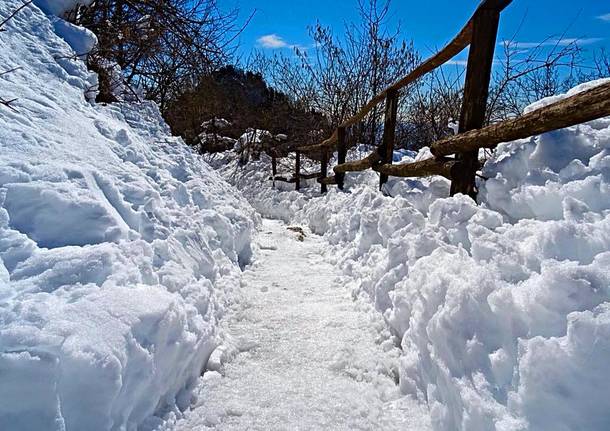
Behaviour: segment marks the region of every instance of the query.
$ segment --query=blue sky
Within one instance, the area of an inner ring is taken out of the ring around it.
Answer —
[[[220,0],[219,4],[228,8],[235,6],[241,10],[242,20],[255,9],[256,14],[241,36],[239,53],[246,56],[254,47],[266,50],[289,50],[291,46],[312,46],[306,28],[319,20],[322,24],[331,26],[339,35],[342,31],[344,21],[357,20],[356,0]],[[587,49],[603,47],[610,49],[610,0],[514,0],[502,15],[499,40],[510,39],[520,27],[516,41],[526,44],[534,44],[551,36],[565,33],[565,38],[581,38],[581,45]],[[478,4],[478,0],[392,0],[391,19],[394,23],[400,21],[404,38],[413,40],[417,49],[425,57],[451,39],[468,19]]]

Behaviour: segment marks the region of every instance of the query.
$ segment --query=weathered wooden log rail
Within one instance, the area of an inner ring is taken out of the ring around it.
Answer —
[[[493,148],[500,143],[533,136],[542,133],[582,123],[610,115],[610,83],[603,84],[536,110],[517,118],[484,127],[487,101],[500,15],[513,0],[483,0],[467,23],[454,39],[440,51],[422,63],[407,75],[375,96],[353,116],[341,123],[330,137],[319,144],[297,148],[294,178],[297,191],[300,186],[300,160],[301,154],[322,154],[320,174],[311,174],[319,179],[322,194],[327,191],[327,185],[334,184],[343,190],[345,173],[372,169],[380,173],[380,189],[390,176],[401,177],[422,177],[434,175],[441,175],[451,180],[451,194],[462,193],[476,198],[475,176],[480,166],[478,155],[480,148]],[[420,161],[402,164],[392,164],[399,92],[426,74],[443,65],[467,47],[470,46],[465,80],[464,93],[458,130],[458,134],[429,144],[434,157]],[[363,120],[376,106],[385,100],[384,129],[381,145],[363,159],[346,162],[346,136],[348,128]],[[333,168],[334,176],[327,176],[328,157],[333,151],[337,151],[337,165]]]

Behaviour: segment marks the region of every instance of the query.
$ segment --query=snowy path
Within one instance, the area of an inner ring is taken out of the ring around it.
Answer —
[[[380,336],[379,328],[383,327],[364,306],[352,300],[346,288],[340,284],[337,270],[321,258],[323,241],[307,232],[304,241],[297,241],[298,234],[289,230],[281,222],[265,220],[259,241],[262,249],[257,261],[244,275],[245,301],[227,320],[226,330],[232,337],[239,352],[234,359],[221,367],[221,374],[211,371],[206,373],[199,388],[198,401],[190,412],[172,428],[180,431],[213,429],[222,430],[429,430],[429,421],[425,409],[409,398],[401,397],[395,383],[397,351],[390,341]]]

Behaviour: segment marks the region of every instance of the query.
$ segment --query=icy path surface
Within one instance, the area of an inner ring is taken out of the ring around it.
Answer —
[[[265,220],[259,239],[262,250],[255,265],[244,274],[245,300],[227,321],[226,329],[235,343],[234,358],[222,365],[211,361],[211,366],[221,372],[207,371],[202,380],[193,409],[172,428],[183,431],[194,430],[425,430],[430,428],[428,416],[425,409],[412,399],[401,396],[395,381],[398,353],[390,340],[381,335],[383,324],[358,301],[354,301],[340,281],[337,270],[322,259],[323,241],[307,232],[303,242],[298,240],[298,233],[291,231],[281,222]]]

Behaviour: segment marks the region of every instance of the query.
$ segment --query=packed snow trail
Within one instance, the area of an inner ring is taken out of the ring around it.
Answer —
[[[398,353],[391,340],[383,336],[383,323],[360,302],[353,300],[343,285],[339,283],[338,271],[321,257],[324,245],[321,238],[288,230],[286,225],[278,221],[265,220],[259,241],[261,249],[257,262],[244,273],[244,302],[228,319],[226,329],[235,342],[237,357],[221,366],[213,357],[210,367],[220,370],[206,372],[199,388],[198,399],[191,411],[172,428],[183,431],[211,429],[226,430],[425,430],[430,428],[427,411],[415,401],[400,394],[396,385]]]

